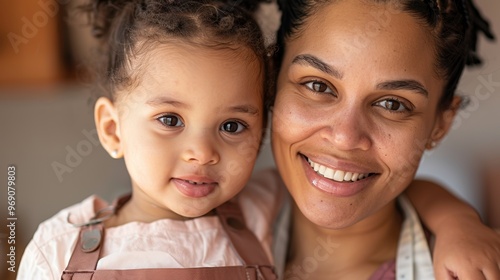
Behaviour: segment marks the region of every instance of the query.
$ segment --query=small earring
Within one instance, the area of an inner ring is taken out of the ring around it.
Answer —
[[[428,148],[432,149],[436,147],[437,146],[437,142],[436,141],[432,141],[428,144]]]
[[[118,156],[118,151],[117,150],[113,150],[111,153],[111,157],[116,159]]]

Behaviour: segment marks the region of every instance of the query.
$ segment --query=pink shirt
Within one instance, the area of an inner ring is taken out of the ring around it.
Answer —
[[[208,267],[241,265],[242,263],[216,216],[211,216],[182,221],[164,219],[149,223],[132,222],[116,227],[106,229],[102,258],[98,262],[97,269],[171,268],[180,267]],[[76,242],[79,229],[67,222],[67,217],[71,212],[71,222],[78,223],[87,221],[94,216],[96,210],[104,208],[109,204],[96,196],[91,196],[83,201],[61,211],[53,217],[41,224],[28,245],[22,258],[17,279],[59,279],[69,260]],[[284,189],[280,186],[278,177],[275,172],[268,171],[259,174],[257,179],[250,182],[238,197],[247,225],[257,237],[262,244],[267,255],[272,260],[271,248],[272,238],[272,223],[279,210],[284,193]]]
[[[371,276],[369,280],[392,280],[396,279],[396,264],[394,260],[385,263],[381,265],[377,271]]]

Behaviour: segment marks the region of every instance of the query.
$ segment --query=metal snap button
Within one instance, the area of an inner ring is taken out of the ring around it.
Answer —
[[[93,229],[91,230],[87,230],[82,233],[81,244],[82,250],[85,252],[91,252],[96,250],[99,246],[101,241],[102,235],[100,230],[98,229]]]

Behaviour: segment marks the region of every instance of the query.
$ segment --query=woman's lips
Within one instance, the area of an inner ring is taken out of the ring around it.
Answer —
[[[350,181],[355,182],[370,176],[370,173],[363,173],[353,172],[341,170],[336,170],[320,164],[313,161],[309,159],[307,159],[308,162],[313,169],[320,175],[328,179],[331,179],[335,181],[341,182],[345,181],[349,182]]]
[[[216,182],[208,181],[202,181],[192,180],[177,178],[173,178],[172,181],[179,191],[183,194],[189,197],[195,198],[199,198],[204,197],[208,195],[214,191],[218,184]]]
[[[304,156],[302,156],[302,161],[306,176],[311,185],[323,191],[335,196],[344,197],[352,196],[364,190],[372,180],[374,174],[369,173],[353,172],[341,170],[335,170],[333,169],[314,162],[308,159]]]

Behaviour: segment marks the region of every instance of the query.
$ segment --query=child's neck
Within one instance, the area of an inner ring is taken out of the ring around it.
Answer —
[[[115,215],[105,222],[105,228],[120,226],[132,222],[150,223],[158,220],[165,219],[178,220],[180,221],[192,219],[192,218],[181,216],[172,211],[160,207],[156,205],[151,201],[140,196],[141,194],[133,193],[129,201],[128,201],[119,209]],[[211,213],[206,214],[210,215]]]
[[[402,219],[394,203],[388,205],[371,217],[353,226],[339,230],[331,230],[319,227],[307,219],[294,204],[290,246],[286,269],[285,276],[291,279],[298,276],[304,278],[307,273],[308,279],[367,279],[385,262],[395,258]]]

